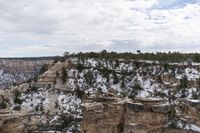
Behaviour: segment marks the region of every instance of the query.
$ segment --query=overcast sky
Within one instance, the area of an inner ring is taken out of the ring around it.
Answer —
[[[145,52],[165,51],[200,52],[200,0],[0,0],[0,57],[27,56],[36,56],[61,55],[65,51],[73,52],[98,51],[105,49],[109,51],[127,52],[134,52],[138,49]]]

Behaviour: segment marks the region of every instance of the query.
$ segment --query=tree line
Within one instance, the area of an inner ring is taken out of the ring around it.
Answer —
[[[105,50],[104,50],[100,52],[88,52],[84,53],[80,52],[76,54],[69,54],[68,57],[88,58],[97,58],[112,59],[119,59],[136,60],[147,60],[163,62],[183,62],[188,60],[192,60],[194,62],[200,62],[200,53],[190,53],[172,52],[165,52],[147,53],[143,53],[139,51],[141,50],[137,50],[137,53],[127,52],[122,53],[114,52],[108,52]]]

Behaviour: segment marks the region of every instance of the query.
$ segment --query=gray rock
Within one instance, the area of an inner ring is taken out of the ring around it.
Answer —
[[[167,113],[171,110],[171,106],[166,104],[167,105],[163,104],[165,105],[153,105],[151,108],[151,109],[153,112],[162,113]]]
[[[145,106],[143,104],[139,103],[127,103],[127,106],[128,108],[137,112],[140,112],[145,111]]]

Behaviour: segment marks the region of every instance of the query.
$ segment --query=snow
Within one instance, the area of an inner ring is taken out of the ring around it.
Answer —
[[[150,101],[160,101],[164,99],[161,98],[152,97],[147,99]]]
[[[185,99],[187,100],[194,103],[200,103],[200,100],[190,99]]]
[[[181,79],[185,76],[187,77],[187,81],[188,79],[189,81],[199,79],[200,75],[200,73],[198,72],[199,71],[193,68],[185,68],[184,72],[185,73],[181,74],[176,73],[176,79]]]
[[[3,73],[3,70],[0,70],[0,77]]]
[[[63,132],[55,131],[49,131],[46,133],[61,133]]]
[[[200,132],[200,127],[199,127],[196,125],[190,125],[190,129],[194,131]]]
[[[144,105],[141,103],[134,103],[132,104],[139,105]]]
[[[129,123],[130,126],[136,126],[136,124],[134,123]]]
[[[58,97],[58,101],[61,108],[61,111],[62,109],[64,113],[70,113],[70,111],[79,111],[80,113],[80,110],[76,110],[79,108],[77,108],[79,104],[80,105],[81,104],[81,100],[77,98],[71,94],[66,94],[68,95],[61,93]]]
[[[59,116],[57,115],[56,114],[50,122],[51,123],[52,123],[58,120]]]
[[[196,125],[192,124],[187,124],[189,125],[186,125],[185,129],[194,131],[199,132],[200,132],[200,127]]]
[[[185,73],[187,77],[187,78],[189,81],[192,80],[199,78],[199,74],[200,75],[198,71],[195,69],[191,68],[187,68],[185,69]]]
[[[49,101],[48,97],[48,93],[47,91],[43,92],[44,91],[40,91],[38,92],[27,94],[23,94],[21,98],[23,99],[23,101],[22,106],[26,109],[30,111],[34,111],[34,109],[39,105],[43,105],[46,109],[48,106]],[[42,90],[42,88],[39,89]]]

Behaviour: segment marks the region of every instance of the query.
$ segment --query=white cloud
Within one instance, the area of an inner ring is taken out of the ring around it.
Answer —
[[[46,1],[36,0],[33,1],[29,0],[0,0],[0,47],[1,56],[29,56],[63,54],[60,52],[68,51],[72,52],[85,51],[89,51],[93,50],[98,51],[105,49],[119,51],[127,51],[127,50],[135,52],[136,49],[142,49],[143,51],[168,50],[177,50],[184,51],[184,49],[200,49],[199,43],[200,41],[200,6],[198,0],[192,0],[193,2],[188,3],[184,0],[184,4],[180,2],[180,0],[169,2],[161,0],[78,0],[50,0]],[[180,8],[171,8],[173,5]]]

